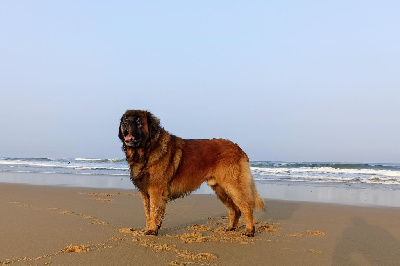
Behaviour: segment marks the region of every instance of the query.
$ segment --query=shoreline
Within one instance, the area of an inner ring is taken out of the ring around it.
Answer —
[[[141,230],[145,224],[145,218],[141,198],[135,189],[125,189],[48,186],[2,183],[0,187],[0,224],[2,241],[0,241],[0,265],[127,265],[133,262],[139,265],[247,265],[250,257],[253,265],[396,265],[400,258],[400,232],[397,227],[400,216],[400,209],[387,207],[367,207],[320,203],[274,200],[266,200],[267,212],[255,211],[256,233],[254,238],[240,236],[244,225],[242,218],[238,232],[225,232],[221,229],[228,224],[226,209],[215,195],[195,194],[170,202],[167,206],[167,210],[159,236],[144,236]]]
[[[380,187],[376,188],[368,186],[364,186],[348,184],[332,184],[289,182],[255,181],[260,196],[266,199],[304,202],[327,203],[346,205],[365,206],[400,207],[400,190]],[[9,172],[0,172],[0,183],[36,185],[41,186],[73,187],[92,188],[115,189],[135,189],[128,176],[62,174],[56,173],[31,173]],[[211,188],[204,184],[191,194],[214,194]]]

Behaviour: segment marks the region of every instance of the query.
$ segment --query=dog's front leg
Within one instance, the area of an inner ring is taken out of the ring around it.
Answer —
[[[149,235],[156,235],[158,234],[158,230],[161,226],[162,220],[164,216],[166,204],[168,197],[168,192],[166,191],[164,186],[153,186],[148,189],[148,190],[150,201],[150,216],[149,223],[146,229],[146,234]]]
[[[149,194],[145,192],[141,192],[141,195],[143,203],[146,219],[146,233],[149,229],[150,219],[150,201]]]

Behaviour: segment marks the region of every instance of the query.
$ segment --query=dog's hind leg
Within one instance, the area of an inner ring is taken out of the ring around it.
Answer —
[[[235,186],[227,188],[228,193],[232,199],[233,203],[238,207],[242,214],[245,220],[246,225],[246,229],[244,233],[244,235],[251,237],[254,236],[255,230],[253,211],[253,204],[251,201],[251,195],[244,190],[246,189],[244,189],[239,186]]]
[[[215,185],[217,185],[216,189],[214,189],[221,200],[229,209],[234,210],[230,216],[234,217],[232,225],[236,225],[239,218],[239,212],[244,217],[246,225],[246,229],[244,233],[247,236],[254,236],[255,229],[253,213],[253,209],[255,206],[253,191],[251,186],[251,182],[254,182],[250,173],[247,159],[243,161],[243,165],[228,164],[221,166],[215,172]],[[233,215],[234,212],[236,216]]]
[[[245,220],[246,225],[246,229],[243,235],[250,236],[248,237],[254,236],[255,230],[254,220],[253,213],[253,208],[254,204],[252,195],[248,186],[242,184],[240,179],[238,179],[238,182],[232,182],[228,184],[224,184],[218,189],[224,192],[225,198],[230,200],[225,200],[229,204],[234,207],[235,213],[241,213]],[[238,217],[234,220],[237,224]]]
[[[239,208],[243,214],[246,224],[246,229],[244,233],[244,235],[248,236],[249,237],[253,237],[255,233],[255,229],[253,211],[251,205],[244,202],[244,203],[239,205]]]
[[[228,194],[224,191],[222,187],[217,184],[215,184],[211,186],[211,187],[215,192],[217,196],[226,207],[228,211],[229,217],[229,221],[230,221],[228,226],[225,230],[230,231],[236,230],[237,226],[238,226],[239,220],[241,213],[240,209],[236,206]]]
[[[226,194],[232,203],[231,203],[237,210],[237,212],[242,214],[245,220],[246,226],[246,230],[243,235],[250,236],[248,237],[254,236],[255,230],[255,229],[252,204],[248,195],[239,187],[234,186],[232,187],[224,188],[226,192]],[[237,217],[238,221],[239,217]]]

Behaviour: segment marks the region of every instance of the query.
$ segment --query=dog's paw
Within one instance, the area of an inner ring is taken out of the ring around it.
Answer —
[[[243,236],[252,237],[254,237],[255,232],[254,234],[254,232],[250,232],[246,231],[242,233]]]
[[[254,237],[255,232],[255,228],[254,226],[251,230],[247,229],[242,233],[244,236],[250,237]]]
[[[158,235],[158,231],[154,230],[146,230],[145,233],[145,235],[150,235],[157,236]]]

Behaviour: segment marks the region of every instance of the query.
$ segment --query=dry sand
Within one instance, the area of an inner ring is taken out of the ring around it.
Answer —
[[[0,183],[0,265],[215,265],[400,265],[400,208],[364,207],[270,200],[266,200],[267,212],[255,212],[257,233],[254,238],[242,237],[240,232],[225,232],[221,229],[228,223],[226,210],[214,195],[193,195],[169,203],[163,225],[158,236],[144,236],[141,229],[146,225],[140,196],[133,190],[75,188],[48,186],[36,186]]]

